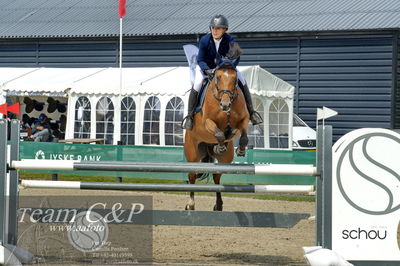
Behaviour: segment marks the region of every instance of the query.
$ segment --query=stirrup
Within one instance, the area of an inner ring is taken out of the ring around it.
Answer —
[[[257,125],[263,123],[263,120],[261,116],[258,112],[254,111],[253,112],[250,117],[250,119],[253,125]]]
[[[193,116],[189,115],[187,115],[183,120],[181,124],[181,128],[184,129],[188,130],[192,130],[193,126]]]

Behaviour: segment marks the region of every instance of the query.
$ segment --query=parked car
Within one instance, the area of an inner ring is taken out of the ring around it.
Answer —
[[[293,139],[292,146],[293,150],[315,150],[316,148],[316,131],[310,127],[300,118],[295,114],[293,116]]]

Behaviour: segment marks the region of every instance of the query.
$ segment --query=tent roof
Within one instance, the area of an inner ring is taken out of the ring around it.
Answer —
[[[0,89],[4,91],[9,95],[29,95],[34,94],[39,95],[66,96],[67,90],[72,82],[76,81],[85,76],[89,76],[102,70],[98,68],[0,68]]]
[[[293,98],[294,94],[294,86],[288,83],[281,79],[264,69],[259,66],[251,66],[247,67],[239,67],[239,69],[245,78],[252,94],[263,96],[272,97]]]
[[[0,89],[4,91],[8,95],[19,95],[40,94],[46,95],[65,94],[82,94],[89,95],[93,94],[116,95],[120,94],[120,72],[119,68],[0,68]],[[190,78],[189,67],[149,67],[147,68],[123,68],[122,75],[123,83],[121,93],[123,95],[136,95],[140,94],[163,95],[185,95],[191,87]],[[241,66],[239,69],[245,77],[253,94],[270,97],[293,97],[294,87],[258,66]]]

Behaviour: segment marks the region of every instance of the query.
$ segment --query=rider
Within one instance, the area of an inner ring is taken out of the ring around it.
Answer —
[[[198,65],[196,68],[196,75],[194,85],[190,92],[188,106],[188,114],[184,119],[183,129],[190,130],[193,128],[193,117],[195,112],[195,108],[198,100],[198,95],[204,78],[211,74],[213,70],[217,66],[215,62],[218,56],[226,56],[229,50],[231,42],[233,44],[233,37],[226,33],[228,29],[228,20],[222,15],[215,15],[210,22],[210,28],[211,32],[200,39],[199,46],[199,50],[197,58]],[[252,123],[255,125],[262,123],[263,121],[259,113],[254,110],[250,93],[246,82],[241,73],[237,69],[237,74],[239,81],[239,86],[243,92]],[[239,62],[240,57],[236,61],[235,68]]]

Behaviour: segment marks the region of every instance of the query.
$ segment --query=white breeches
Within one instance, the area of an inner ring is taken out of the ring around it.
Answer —
[[[202,71],[198,65],[196,67],[195,75],[195,79],[193,87],[194,90],[198,92],[200,91],[203,79],[206,78],[206,74],[205,76]],[[246,82],[243,76],[240,71],[236,69],[237,70],[237,74],[238,78],[244,86],[246,83]]]

